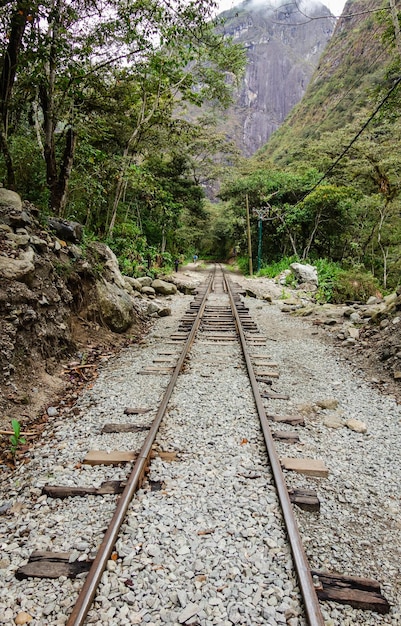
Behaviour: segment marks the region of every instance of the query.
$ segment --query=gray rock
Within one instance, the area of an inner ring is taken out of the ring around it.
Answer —
[[[46,251],[48,247],[48,244],[46,240],[42,239],[41,238],[34,235],[31,235],[29,240],[31,245],[32,245],[38,250],[42,252]]]
[[[337,399],[333,398],[326,398],[316,402],[316,405],[323,409],[333,410],[337,408],[339,403]]]
[[[185,623],[189,619],[197,614],[201,607],[194,603],[190,603],[192,604],[187,605],[183,611],[178,615],[178,622],[181,624]]]
[[[48,223],[51,228],[56,234],[58,238],[64,241],[76,243],[82,240],[83,232],[83,226],[77,222],[53,218],[48,219]]]
[[[354,312],[350,314],[350,319],[352,323],[357,323],[355,324],[361,323],[362,320],[360,315],[358,312]]]
[[[26,253],[20,253],[19,259],[16,259],[0,256],[0,277],[11,280],[15,280],[21,282],[29,282],[33,275],[35,270],[35,266],[33,262],[33,252],[30,248]]]
[[[159,317],[163,317],[170,316],[171,314],[171,308],[167,306],[164,306],[159,309],[158,314]]]
[[[124,276],[124,282],[128,285],[135,291],[140,292],[142,286],[141,282],[137,279],[132,277],[126,276]]]
[[[139,277],[137,280],[138,282],[141,286],[141,288],[146,286],[147,287],[151,286],[152,282],[153,282],[151,278],[148,276],[142,276],[144,277]]]
[[[309,283],[316,286],[320,283],[318,283],[317,267],[307,264],[293,263],[289,266],[296,279],[298,283]]]
[[[335,429],[342,428],[344,424],[340,416],[338,415],[330,415],[332,416],[327,416],[323,421],[324,426]]]
[[[345,330],[345,331],[348,336],[349,337],[355,340],[358,340],[360,336],[360,333],[359,329],[352,326],[348,326]]]
[[[151,315],[155,313],[158,314],[161,309],[161,307],[158,302],[154,301],[153,301],[149,303],[147,307],[146,312],[149,315]]]
[[[7,239],[15,248],[24,247],[29,243],[30,239],[29,235],[25,234],[21,234],[7,233],[6,236]]]
[[[83,258],[83,254],[81,248],[78,246],[74,244],[72,244],[69,246],[69,250],[74,258],[77,259],[81,259]]]
[[[106,281],[102,282],[98,281],[96,285],[97,298],[99,307],[99,312],[102,319],[111,330],[118,333],[125,332],[132,324],[134,318],[132,301],[126,292],[114,284]]]
[[[154,296],[155,294],[155,290],[150,286],[143,286],[141,290],[141,293],[148,296]]]
[[[9,190],[5,188],[0,188],[0,207],[14,208],[18,211],[22,211],[22,203],[21,198],[16,192]]]
[[[377,304],[381,302],[381,299],[375,296],[370,296],[367,301],[366,304],[369,306]]]
[[[173,283],[167,282],[160,279],[156,279],[151,283],[151,287],[155,290],[155,292],[162,295],[166,295],[166,296],[175,294],[177,292],[177,288],[175,284]]]
[[[116,255],[114,253],[107,245],[100,242],[93,242],[90,247],[95,253],[98,256],[100,265],[103,265],[102,277],[108,282],[113,283],[122,290],[126,290],[125,278],[121,273]]]
[[[346,421],[346,426],[351,430],[358,433],[362,433],[363,434],[367,432],[367,426],[363,421],[353,418],[350,419]]]

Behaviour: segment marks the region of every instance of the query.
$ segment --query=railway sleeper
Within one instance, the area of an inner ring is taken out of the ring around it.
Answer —
[[[373,611],[382,614],[387,614],[390,610],[390,606],[385,597],[381,594],[380,583],[372,579],[334,574],[323,572],[316,570],[310,570],[314,581],[316,580],[316,592],[319,600],[333,601],[342,604],[346,604],[359,609]]]
[[[310,512],[320,512],[320,501],[317,495],[316,491],[310,489],[302,488],[293,488],[288,491],[290,500],[291,502],[303,510]]]
[[[381,593],[380,583],[372,579],[332,574],[311,569],[311,575],[316,583],[315,587],[317,595],[320,601],[330,601],[349,605],[357,609],[373,611],[382,614],[387,614],[390,610],[390,606],[387,600]],[[69,578],[74,578],[83,573],[87,573],[91,567],[92,563],[90,559],[82,561],[77,560],[70,562],[71,557],[70,553],[57,553],[42,551],[35,551],[30,555],[28,563],[22,566],[17,570],[15,575],[18,580],[29,578],[58,578],[62,576]]]

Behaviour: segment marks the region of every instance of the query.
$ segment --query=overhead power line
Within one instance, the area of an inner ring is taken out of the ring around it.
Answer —
[[[301,200],[297,204],[302,201],[312,193],[333,170],[343,158],[357,140],[367,127],[372,120],[387,101],[395,90],[400,85],[401,81],[401,77],[400,75],[391,88],[362,127],[349,143],[344,149],[334,162],[322,176]]]

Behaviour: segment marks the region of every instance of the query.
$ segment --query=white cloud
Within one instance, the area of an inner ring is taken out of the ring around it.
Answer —
[[[321,0],[321,2],[327,6],[333,14],[337,16],[341,15],[346,0]],[[236,6],[241,3],[235,0],[221,0],[219,3],[219,10],[222,11],[227,10]],[[264,4],[276,7],[284,4],[287,0],[254,0],[259,4]],[[317,0],[301,0],[301,5],[303,10],[307,9],[308,5],[315,4]]]

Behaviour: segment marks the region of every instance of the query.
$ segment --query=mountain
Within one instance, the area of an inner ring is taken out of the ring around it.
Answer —
[[[259,148],[264,145],[270,136],[282,123],[293,107],[301,100],[321,56],[332,36],[337,21],[321,2],[314,2],[307,13],[299,10],[296,3],[281,3],[280,8],[273,8],[271,3],[259,5],[247,0],[238,6],[221,14],[224,31],[245,46],[248,60],[245,75],[238,90],[235,104],[226,112],[220,128],[233,140],[245,156],[251,155]]]
[[[325,140],[327,145],[332,144],[330,150],[333,156],[339,153],[340,146],[345,146],[360,129],[375,109],[384,93],[389,89],[399,74],[396,64],[392,67],[396,57],[393,47],[383,37],[385,26],[377,17],[383,4],[380,0],[348,0],[330,41],[323,53],[315,70],[303,97],[290,113],[280,128],[259,152],[258,159],[272,159],[279,165],[284,166],[299,158],[303,160],[311,155],[313,143]],[[392,119],[381,116],[372,121],[371,128],[380,123],[382,131]],[[320,157],[315,155],[316,165]],[[378,143],[380,137],[376,137],[374,142]]]

